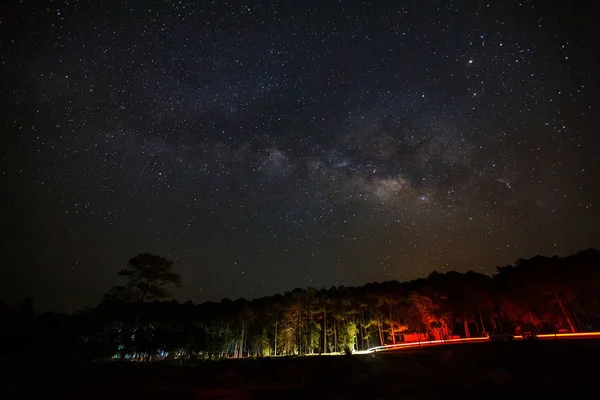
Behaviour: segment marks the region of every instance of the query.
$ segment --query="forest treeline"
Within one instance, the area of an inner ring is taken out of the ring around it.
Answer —
[[[403,341],[485,336],[491,333],[538,333],[573,332],[600,330],[600,250],[589,249],[567,257],[536,257],[498,268],[494,275],[485,275],[474,272],[433,272],[428,277],[407,282],[369,283],[360,287],[344,287],[296,289],[282,294],[250,300],[225,300],[200,304],[153,300],[169,295],[166,285],[181,283],[177,274],[172,271],[172,262],[147,254],[134,258],[120,274],[129,279],[128,285],[113,289],[98,306],[70,315],[49,313],[34,315],[32,300],[27,299],[14,310],[3,304],[0,310],[1,335],[8,355],[13,354],[13,359],[26,360],[100,361],[112,359],[152,360],[176,357],[220,358],[225,357],[256,357],[341,352],[350,352]]]

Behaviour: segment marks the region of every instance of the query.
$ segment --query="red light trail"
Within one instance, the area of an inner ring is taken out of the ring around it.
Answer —
[[[389,351],[426,346],[445,345],[472,342],[491,342],[495,341],[487,337],[476,337],[472,338],[466,338],[442,340],[424,341],[418,342],[404,343],[393,345],[378,346],[362,351],[357,351],[353,354],[368,354],[383,351]],[[600,339],[600,332],[585,332],[583,333],[572,333],[542,334],[534,336],[538,339],[546,340],[553,339]],[[515,335],[514,340],[524,340],[521,335]]]

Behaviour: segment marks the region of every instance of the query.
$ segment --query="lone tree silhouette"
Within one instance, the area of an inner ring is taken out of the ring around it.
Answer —
[[[171,292],[165,286],[172,285],[176,287],[181,287],[181,276],[172,270],[173,265],[173,261],[148,253],[141,253],[129,260],[128,266],[118,272],[119,276],[127,277],[129,281],[126,286],[118,286],[114,288],[109,292],[108,296],[122,300],[135,301],[143,302],[147,300],[164,299],[172,296]]]

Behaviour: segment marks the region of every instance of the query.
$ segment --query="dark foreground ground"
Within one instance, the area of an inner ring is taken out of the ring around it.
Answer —
[[[3,377],[1,398],[10,399],[38,398],[63,399],[264,399],[430,399],[434,398],[465,399],[527,398],[542,399],[586,397],[597,392],[600,382],[600,340],[566,340],[558,341],[479,343],[452,345],[359,356],[317,356],[300,358],[249,360],[235,360],[204,362],[194,367],[178,367],[165,365],[113,364],[72,368],[56,368]]]

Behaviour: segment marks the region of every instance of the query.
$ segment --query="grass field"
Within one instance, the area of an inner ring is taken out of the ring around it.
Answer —
[[[472,343],[406,350],[370,355],[338,356],[320,356],[251,360],[232,360],[205,362],[193,367],[179,367],[156,364],[114,364],[33,370],[25,375],[5,377],[8,384],[3,386],[8,395],[2,398],[103,399],[314,399],[414,399],[448,398],[452,399],[523,398],[547,399],[564,398],[596,393],[600,378],[600,340],[582,340],[522,342]]]

